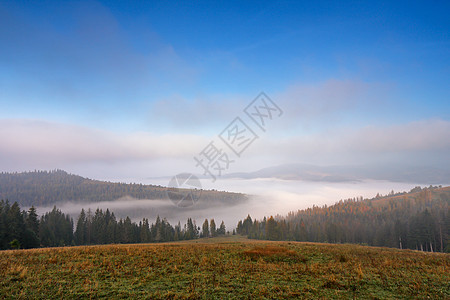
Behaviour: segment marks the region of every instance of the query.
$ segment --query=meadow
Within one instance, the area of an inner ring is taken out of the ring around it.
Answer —
[[[110,245],[0,251],[0,296],[7,299],[90,298],[136,298],[191,299],[236,298],[342,298],[389,299],[422,298],[450,299],[450,255],[446,254],[371,247],[357,245],[254,241],[238,236],[228,236],[190,241],[158,244]]]

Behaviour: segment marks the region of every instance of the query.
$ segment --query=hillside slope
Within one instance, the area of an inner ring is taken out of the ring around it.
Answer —
[[[249,241],[233,236],[227,238],[199,240],[192,242],[172,243],[168,244],[118,245],[7,251],[0,251],[0,294],[8,298],[114,298],[162,298],[167,299],[228,298],[233,297],[245,299],[252,298],[280,299],[285,298],[353,298],[376,299],[399,298],[427,298],[450,299],[450,255],[352,245],[314,244],[310,243]]]
[[[450,187],[432,187],[424,188],[416,187],[408,193],[393,194],[386,196],[378,196],[372,199],[352,199],[342,200],[332,206],[314,207],[290,213],[286,216],[268,216],[261,220],[252,220],[250,216],[238,223],[237,232],[256,239],[305,241],[314,242],[354,243],[401,248],[417,249],[427,251],[450,252]]]
[[[112,201],[127,196],[139,199],[149,199],[153,200],[166,198],[166,187],[153,185],[133,184],[117,183],[94,180],[71,174],[61,170],[49,171],[39,171],[19,173],[0,173],[0,199],[9,200],[10,204],[17,201],[21,206],[39,206],[52,205],[62,202],[70,201],[85,202],[91,202]],[[231,193],[215,191],[208,191],[204,190],[201,195],[202,205],[206,206],[212,203],[224,203],[229,204],[238,203],[246,199],[245,195],[237,193]]]

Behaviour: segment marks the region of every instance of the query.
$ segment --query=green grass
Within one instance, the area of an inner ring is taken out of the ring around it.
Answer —
[[[252,241],[237,236],[162,244],[115,245],[6,251],[0,252],[0,297],[13,299],[38,298],[174,298],[202,298],[206,299],[221,298],[347,298],[384,299],[425,298],[450,299],[450,255],[352,245],[340,245],[305,243]]]

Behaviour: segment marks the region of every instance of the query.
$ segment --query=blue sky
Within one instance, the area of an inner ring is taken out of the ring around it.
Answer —
[[[285,110],[283,117],[249,154],[248,165],[241,163],[242,168],[252,169],[285,162],[310,162],[318,164],[334,164],[403,161],[432,165],[449,165],[450,137],[450,38],[450,4],[445,1],[352,2],[318,1],[267,2],[217,1],[170,3],[166,1],[117,2],[0,1],[0,107],[1,137],[9,146],[0,146],[0,161],[6,170],[63,168],[87,174],[101,165],[107,170],[127,170],[141,164],[152,167],[152,175],[167,175],[166,166],[172,164],[171,171],[192,166],[192,157],[230,122],[259,92],[264,91]],[[280,152],[275,148],[283,142],[290,151]],[[371,148],[345,145],[378,145]]]

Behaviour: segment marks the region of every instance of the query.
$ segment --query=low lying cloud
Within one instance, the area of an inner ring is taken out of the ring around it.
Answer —
[[[195,166],[193,158],[215,137],[183,134],[160,135],[146,132],[139,132],[124,134],[65,124],[31,120],[0,120],[0,162],[4,171],[12,168],[26,170],[37,168],[49,169],[60,168],[75,171],[83,175],[106,173],[119,180],[121,176],[131,177],[135,174],[148,174],[142,176],[165,176],[175,172],[200,172]],[[368,126],[360,128],[341,128],[331,129],[312,134],[301,134],[285,137],[275,134],[260,137],[233,165],[229,172],[252,171],[283,163],[305,163],[323,165],[386,163],[390,162],[412,166],[438,165],[444,168],[449,165],[448,156],[450,149],[450,121],[433,119],[388,126]],[[108,172],[101,164],[109,166]],[[107,179],[108,176],[100,174],[101,178]],[[83,167],[90,172],[82,172]]]
[[[253,218],[261,219],[265,216],[276,214],[284,215],[291,211],[308,208],[314,205],[330,205],[342,199],[362,196],[366,198],[374,197],[377,193],[388,194],[391,190],[398,191],[408,191],[415,186],[409,183],[392,183],[381,181],[368,181],[356,183],[334,183],[302,182],[271,179],[257,179],[245,180],[223,179],[220,184],[223,188],[230,191],[240,191],[251,195],[249,199],[235,205],[220,205],[206,207],[200,202],[190,208],[179,208],[173,205],[169,199],[150,200],[125,197],[114,201],[96,202],[72,202],[58,203],[57,207],[72,217],[76,221],[82,208],[86,210],[91,209],[93,214],[97,208],[104,210],[108,209],[115,213],[116,218],[124,218],[128,216],[134,221],[139,222],[143,218],[147,218],[153,223],[158,215],[162,218],[167,218],[174,226],[179,220],[183,225],[188,218],[193,218],[199,226],[206,219],[214,218],[217,224],[224,220],[228,230],[234,229],[238,221],[246,217],[249,212]],[[37,207],[39,215],[51,210],[53,206]],[[212,183],[208,188],[215,188]]]

